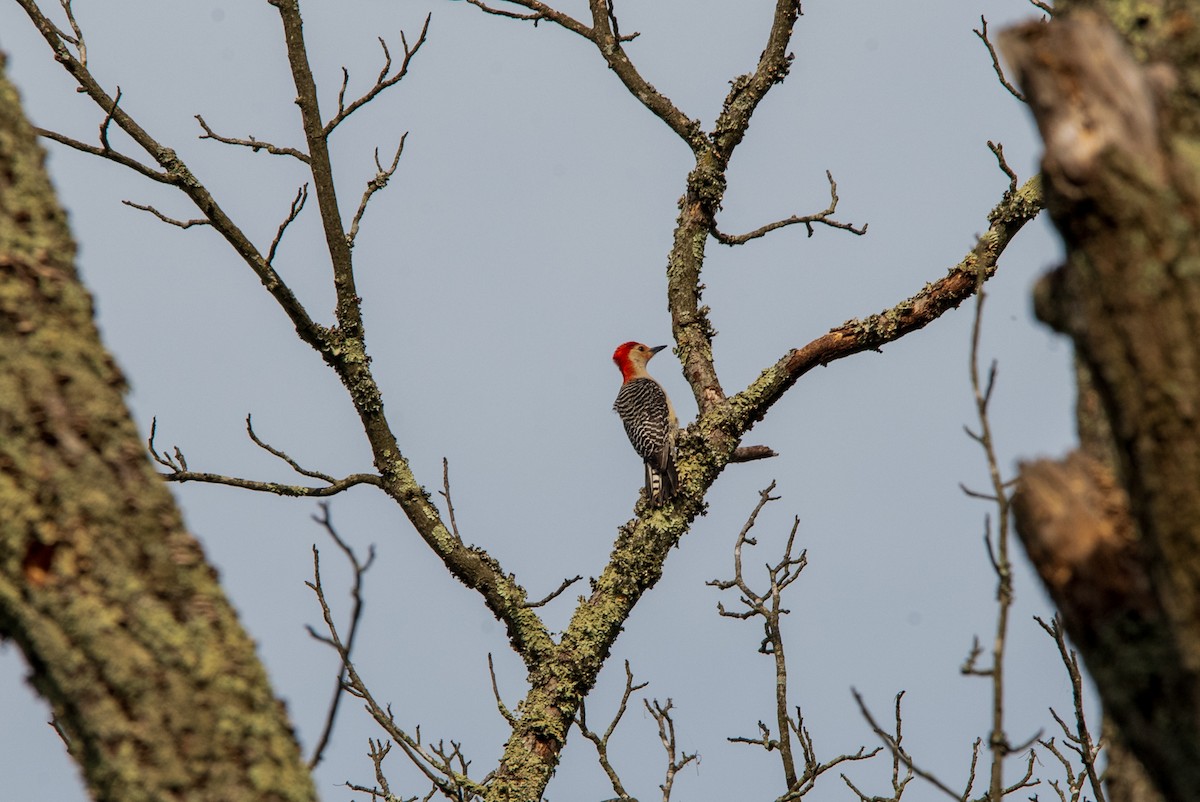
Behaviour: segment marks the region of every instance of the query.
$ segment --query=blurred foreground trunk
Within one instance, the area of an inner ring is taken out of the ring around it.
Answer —
[[[312,800],[316,797],[282,704],[274,697],[255,650],[149,459],[124,403],[125,381],[100,342],[90,298],[74,270],[74,245],[43,166],[44,155],[5,75],[0,55],[0,637],[16,642],[30,666],[30,683],[52,708],[55,723],[95,799],[128,802],[143,800]]]
[[[1191,802],[1200,790],[1200,37],[1200,16],[1195,3],[1169,0],[1135,4],[1113,0],[1107,3],[1058,2],[1053,22],[1022,25],[1003,34],[1001,48],[1029,102],[1045,144],[1043,167],[1048,209],[1065,242],[1068,261],[1041,281],[1035,297],[1037,316],[1073,339],[1079,364],[1081,450],[1060,462],[1045,460],[1023,465],[1014,502],[1019,533],[1080,649],[1122,743],[1139,759],[1164,799]]]

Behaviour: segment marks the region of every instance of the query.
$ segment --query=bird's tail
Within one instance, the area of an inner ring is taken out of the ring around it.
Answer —
[[[674,462],[670,461],[662,470],[648,462],[645,465],[645,487],[647,499],[652,507],[659,507],[671,500],[677,494],[679,483],[678,476]]]

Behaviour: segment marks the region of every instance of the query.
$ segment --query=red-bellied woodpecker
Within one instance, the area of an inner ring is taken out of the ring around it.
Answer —
[[[678,478],[676,470],[676,438],[678,427],[676,416],[666,392],[647,372],[645,363],[666,346],[650,347],[637,342],[625,342],[614,351],[613,360],[621,371],[623,382],[613,407],[620,417],[632,445],[645,464],[645,491],[651,506],[660,506],[672,498],[678,487]]]

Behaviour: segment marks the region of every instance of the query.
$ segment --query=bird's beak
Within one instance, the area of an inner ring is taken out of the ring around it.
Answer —
[[[650,349],[652,355],[656,354],[661,351],[668,347],[665,345],[660,345]]]

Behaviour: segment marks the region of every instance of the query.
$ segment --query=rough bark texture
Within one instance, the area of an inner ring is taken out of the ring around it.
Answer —
[[[43,153],[22,113],[16,92],[5,79],[0,58],[0,636],[18,643],[30,666],[30,682],[47,701],[95,800],[312,800],[315,794],[281,703],[274,698],[254,648],[160,479],[154,473],[123,401],[124,380],[99,341],[90,297],[78,281],[69,229],[43,167]]]
[[[1005,33],[1001,46],[1029,101],[1046,146],[1043,162],[1047,206],[1067,245],[1068,261],[1042,281],[1035,298],[1038,316],[1073,339],[1082,370],[1095,391],[1097,417],[1080,423],[1085,452],[1058,463],[1041,462],[1023,467],[1016,503],[1018,528],[1095,680],[1109,715],[1166,800],[1193,800],[1200,785],[1200,203],[1200,16],[1194,3],[1168,0],[1132,2],[1058,3],[1053,22],[1029,24]]]

